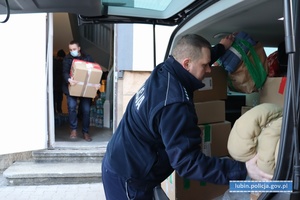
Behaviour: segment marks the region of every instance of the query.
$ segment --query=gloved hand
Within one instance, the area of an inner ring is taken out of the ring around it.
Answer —
[[[74,81],[74,77],[72,77],[68,79],[69,84],[72,85],[72,86],[77,84],[79,82],[75,80]]]
[[[95,84],[96,91],[97,90],[99,90],[101,86],[101,84]]]

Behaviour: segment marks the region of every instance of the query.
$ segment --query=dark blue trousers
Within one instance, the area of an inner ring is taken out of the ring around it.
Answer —
[[[79,114],[81,111],[82,117],[82,132],[85,133],[89,133],[90,121],[90,108],[92,100],[92,98],[78,97],[67,95],[68,110],[69,116],[70,129],[72,130],[76,130],[78,125],[77,114],[77,99],[79,99],[78,112]]]
[[[104,156],[102,163],[102,180],[104,188],[106,199],[107,200],[153,200],[153,190],[156,185],[130,179],[127,179],[123,177],[119,176],[111,170]]]

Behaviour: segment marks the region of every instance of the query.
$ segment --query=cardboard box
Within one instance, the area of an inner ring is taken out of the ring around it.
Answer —
[[[254,107],[255,106],[242,106],[241,111],[241,115],[242,115],[246,112]]]
[[[286,85],[286,77],[268,77],[265,82],[261,90],[260,91],[260,103],[273,103],[282,106],[284,105],[285,85]]]
[[[196,113],[198,118],[198,124],[207,124],[212,123],[221,122],[225,121],[225,101],[221,100],[214,100],[216,101],[199,102],[194,104],[195,106]]]
[[[203,125],[199,125],[200,128],[202,133],[201,132],[202,142],[202,151],[205,155],[210,156],[215,156],[219,157],[228,156],[229,154],[227,147],[227,143],[228,139],[231,129],[231,122],[227,121],[222,122],[210,124]]]
[[[193,180],[186,179],[181,177],[174,171],[168,178],[161,183],[162,188],[170,200],[200,199],[211,200],[221,196],[229,189],[229,185],[217,185],[209,183]],[[229,155],[227,148],[227,141],[230,133],[231,127],[231,123],[227,121],[218,123],[202,125],[199,126],[202,132],[202,149],[205,154],[211,156],[217,156],[221,157]]]
[[[182,178],[175,172],[173,172],[166,180],[162,182],[161,186],[164,191],[170,200],[191,200],[196,199],[211,200],[218,197],[223,195],[229,188],[229,186],[227,185],[217,185],[209,183]]]
[[[207,73],[203,81],[205,85],[205,87],[198,90],[194,92],[194,96],[193,101],[196,102],[200,102],[216,100],[223,100],[227,98],[227,72],[221,67],[212,67],[211,69],[211,73]]]
[[[99,84],[102,76],[103,72],[101,68],[97,63],[93,63],[80,60],[74,59],[72,64],[70,73],[74,78],[74,80],[79,81],[76,85],[69,85],[69,92],[71,96],[94,98],[97,94],[97,90],[96,85]]]
[[[258,105],[260,100],[258,99],[260,99],[260,95],[259,92],[252,92],[254,93],[246,94],[245,95],[246,99],[245,106],[254,106]]]

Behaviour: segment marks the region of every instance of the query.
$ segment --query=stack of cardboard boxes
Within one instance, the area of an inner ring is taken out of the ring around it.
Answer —
[[[227,99],[227,73],[222,67],[213,67],[211,73],[206,75],[205,79],[202,81],[207,85],[203,88],[194,92],[194,100],[195,108],[198,118],[198,125],[201,130],[202,143],[202,151],[207,155],[221,157],[229,155],[227,148],[227,141],[233,124],[226,120],[225,100]],[[221,196],[230,188],[226,185],[216,185],[209,183],[193,180],[189,180],[181,177],[174,171],[161,185],[170,200],[178,200],[193,199],[197,198],[202,199],[213,199]],[[268,77],[262,89],[258,92],[247,94],[240,94],[245,96],[245,106],[241,106],[241,114],[255,106],[262,103],[274,103],[283,106],[284,102],[284,97],[286,78],[284,77]]]
[[[194,91],[194,102],[196,111],[198,118],[198,125],[201,130],[201,135],[199,131],[199,137],[202,137],[202,150],[206,155],[219,157],[228,156],[227,143],[228,138],[231,128],[231,123],[225,119],[225,100],[227,97],[227,73],[222,67],[213,67],[211,73],[206,75],[205,79],[202,81],[207,85],[199,91]],[[222,195],[228,190],[228,185],[216,185],[209,183],[186,179],[178,176],[177,172],[173,172],[161,185],[170,200],[175,200],[193,199],[197,198],[202,199],[212,199]]]

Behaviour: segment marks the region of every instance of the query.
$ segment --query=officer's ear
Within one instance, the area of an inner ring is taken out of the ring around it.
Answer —
[[[190,59],[189,58],[185,58],[184,60],[183,58],[181,65],[182,63],[183,68],[185,68],[188,72],[189,70]]]

